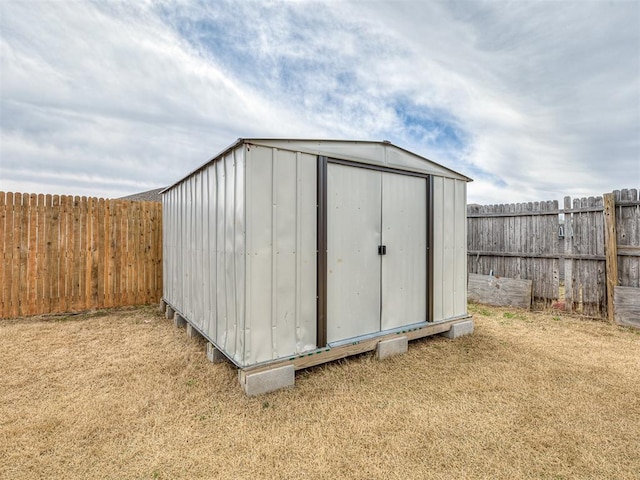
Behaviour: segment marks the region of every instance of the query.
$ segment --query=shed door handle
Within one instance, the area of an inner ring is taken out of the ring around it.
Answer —
[[[378,246],[378,254],[381,255],[386,255],[386,245],[382,245]]]

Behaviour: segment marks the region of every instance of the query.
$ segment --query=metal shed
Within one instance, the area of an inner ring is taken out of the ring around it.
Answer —
[[[240,380],[248,393],[261,393],[293,382],[294,370],[376,348],[380,357],[406,348],[409,339],[440,333],[454,337],[472,331],[473,325],[467,312],[466,225],[466,183],[471,179],[388,142],[325,140],[241,139],[163,192],[163,305],[169,318],[176,314],[208,340],[210,359],[224,355],[240,369]]]

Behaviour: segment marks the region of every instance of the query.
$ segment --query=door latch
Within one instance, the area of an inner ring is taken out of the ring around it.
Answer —
[[[378,254],[381,255],[386,255],[386,245],[382,245],[378,246]]]

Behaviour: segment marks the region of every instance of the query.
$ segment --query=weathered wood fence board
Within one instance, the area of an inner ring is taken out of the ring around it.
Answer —
[[[603,197],[572,199],[566,196],[562,210],[556,202],[533,202],[520,204],[486,205],[468,205],[468,273],[491,274],[519,279],[530,279],[533,283],[533,297],[535,302],[548,304],[561,298],[559,286],[559,266],[564,268],[564,309],[595,317],[607,317],[607,279],[605,241],[605,220]],[[637,189],[623,189],[612,193],[615,200],[616,252],[618,277],[615,283],[620,286],[640,288],[640,200]]]
[[[616,286],[614,289],[614,313],[616,323],[623,325],[640,328],[640,288]]]
[[[515,279],[485,275],[481,275],[470,273],[468,280],[468,300],[489,305],[504,306],[515,306],[521,308],[527,308],[531,307],[532,280]]]
[[[71,312],[89,309],[157,302],[160,298],[162,287],[162,249],[161,240],[162,205],[157,202],[138,202],[81,197],[11,193],[0,192],[0,253],[2,260],[0,275],[0,319],[45,313]]]

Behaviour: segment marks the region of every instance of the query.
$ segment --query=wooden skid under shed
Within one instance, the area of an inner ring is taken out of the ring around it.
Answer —
[[[449,331],[454,324],[469,320],[472,316],[466,316],[456,319],[431,324],[421,327],[413,328],[391,333],[364,339],[336,347],[327,347],[319,349],[286,359],[274,361],[267,364],[246,367],[239,369],[244,372],[249,373],[254,373],[279,367],[286,365],[293,365],[296,370],[304,369],[324,363],[375,350],[379,342],[402,336],[406,336],[408,340],[412,340],[442,333]]]

